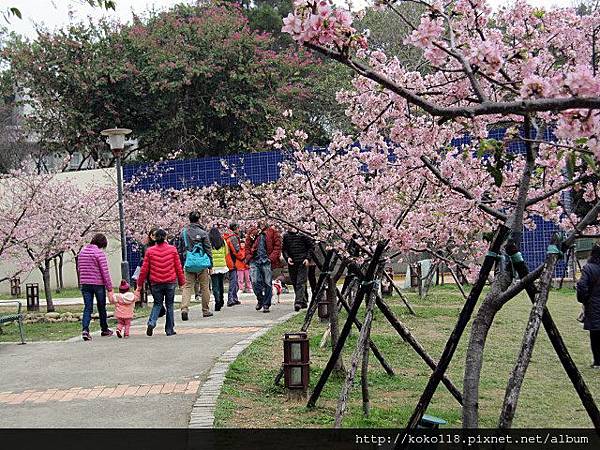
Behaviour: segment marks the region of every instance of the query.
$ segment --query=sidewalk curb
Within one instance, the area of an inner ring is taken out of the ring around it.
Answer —
[[[220,356],[210,371],[205,382],[198,390],[198,396],[192,408],[188,428],[199,429],[213,428],[216,403],[222,389],[226,374],[230,366],[240,354],[245,349],[255,340],[270,331],[273,327],[282,323],[299,313],[294,311],[283,316],[276,320],[270,325],[256,332],[250,336],[240,341]]]

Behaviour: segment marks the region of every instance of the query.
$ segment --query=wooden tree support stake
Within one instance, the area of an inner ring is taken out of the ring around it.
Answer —
[[[496,260],[494,254],[498,253],[502,244],[506,238],[510,230],[504,224],[500,226],[490,247],[490,252],[485,258],[476,281],[462,309],[455,327],[446,344],[444,350],[436,368],[433,372],[405,429],[402,436],[399,437],[399,448],[406,448],[407,443],[405,437],[410,430],[414,430],[422,418],[437,388],[453,357],[461,337],[471,317],[476,304]]]
[[[408,301],[404,295],[396,285],[393,279],[388,273],[384,271],[384,275],[390,282],[393,288],[399,296],[412,315],[416,315],[415,311],[413,309]]]
[[[438,365],[411,333],[409,329],[396,318],[393,312],[381,297],[377,296],[376,303],[378,307],[392,326],[398,333],[415,351],[434,372]],[[443,374],[441,380],[460,405],[462,405],[462,394],[448,378]]]
[[[379,242],[376,248],[371,259],[364,278],[361,283],[357,296],[352,306],[347,319],[340,333],[339,339],[326,366],[309,399],[307,406],[314,407],[326,383],[334,368],[334,366],[341,353],[351,329],[361,304],[365,296],[370,294],[375,280],[375,275],[380,264],[381,257],[387,246],[388,242]]]
[[[593,424],[598,433],[600,431],[600,412],[589,389],[571,356],[553,319],[548,309],[544,307],[542,315],[542,324],[559,359],[565,371],[577,393]],[[520,279],[522,279],[530,273],[525,261],[512,263]],[[532,282],[526,285],[525,289],[532,303],[534,303],[537,292]],[[512,251],[507,247],[507,252],[510,256],[516,253],[519,249],[515,247]]]
[[[369,337],[373,315],[373,310],[374,304],[373,299],[374,293],[373,291],[368,295],[367,304],[367,311],[364,324],[359,336],[356,348],[352,356],[350,368],[341,392],[336,411],[334,428],[340,428],[346,409],[349,392],[353,385],[356,372],[360,358],[366,353],[368,356],[368,348],[367,344]],[[366,381],[366,371],[363,364],[363,382]],[[364,398],[365,386],[363,383],[363,405],[365,400]],[[368,390],[367,392],[367,404],[368,402]]]

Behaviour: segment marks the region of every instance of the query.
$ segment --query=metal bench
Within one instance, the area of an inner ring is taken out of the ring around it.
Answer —
[[[21,344],[25,344],[24,334],[23,329],[23,316],[21,312],[22,308],[22,302],[15,300],[10,300],[6,301],[0,301],[0,307],[3,307],[7,305],[16,305],[16,313],[7,313],[0,311],[0,325],[11,322],[17,321],[19,328],[21,340]]]

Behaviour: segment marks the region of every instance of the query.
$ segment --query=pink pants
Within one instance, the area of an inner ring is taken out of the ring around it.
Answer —
[[[249,269],[241,270],[238,269],[237,272],[238,286],[239,290],[244,290],[244,284],[246,284],[246,290],[252,290],[252,287],[250,277],[250,273]]]
[[[117,330],[120,331],[124,331],[124,336],[129,336],[130,327],[132,319],[130,318],[117,318]]]

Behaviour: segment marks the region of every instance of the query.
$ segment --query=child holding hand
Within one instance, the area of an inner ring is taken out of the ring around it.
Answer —
[[[127,338],[129,336],[130,326],[134,315],[135,297],[134,293],[130,292],[130,287],[126,280],[122,280],[119,287],[119,293],[117,294],[109,295],[109,302],[115,305],[115,316],[118,322],[116,333],[119,339],[123,337]]]

